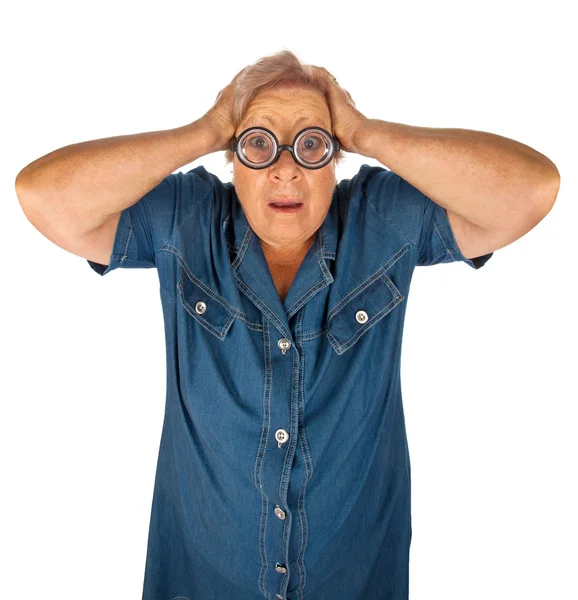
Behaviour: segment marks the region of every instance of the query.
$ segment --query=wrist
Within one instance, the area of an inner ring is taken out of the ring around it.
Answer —
[[[374,144],[374,140],[377,128],[375,119],[366,118],[358,128],[356,131],[354,138],[355,152],[365,157],[373,158],[372,149]]]
[[[188,135],[195,139],[196,143],[199,144],[204,155],[213,153],[224,149],[226,143],[224,133],[220,127],[216,126],[214,122],[205,116],[185,126]]]
[[[191,125],[197,125],[197,135],[201,135],[204,139],[209,152],[214,152],[226,150],[234,133],[230,125],[221,123],[218,116],[213,115],[209,112]]]

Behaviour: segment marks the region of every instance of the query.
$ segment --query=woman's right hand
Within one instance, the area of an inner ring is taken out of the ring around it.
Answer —
[[[247,67],[244,67],[233,79],[228,85],[219,92],[212,108],[199,119],[208,125],[215,133],[218,141],[216,151],[223,150],[227,150],[235,132],[235,128],[233,124],[232,110],[236,84],[236,80]]]

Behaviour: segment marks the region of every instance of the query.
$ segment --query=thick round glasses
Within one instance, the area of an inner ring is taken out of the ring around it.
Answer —
[[[278,160],[282,150],[286,149],[291,153],[296,163],[308,169],[318,169],[327,165],[332,159],[335,153],[340,150],[340,145],[337,139],[326,130],[320,127],[308,127],[298,132],[293,141],[293,145],[280,145],[274,133],[269,129],[262,127],[252,127],[245,130],[235,139],[230,143],[230,150],[236,153],[240,162],[252,169],[263,169],[268,167]]]

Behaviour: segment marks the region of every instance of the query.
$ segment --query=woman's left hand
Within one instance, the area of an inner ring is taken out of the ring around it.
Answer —
[[[350,94],[340,86],[334,77],[325,68],[314,66],[321,74],[325,81],[326,93],[328,98],[334,133],[340,143],[342,149],[348,152],[360,153],[360,143],[363,136],[364,128],[367,128],[370,120],[355,108],[355,104]]]

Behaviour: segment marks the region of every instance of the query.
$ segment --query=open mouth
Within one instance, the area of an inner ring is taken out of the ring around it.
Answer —
[[[274,203],[269,203],[269,207],[276,212],[285,213],[290,213],[297,212],[303,208],[304,204],[302,203],[272,202]]]

